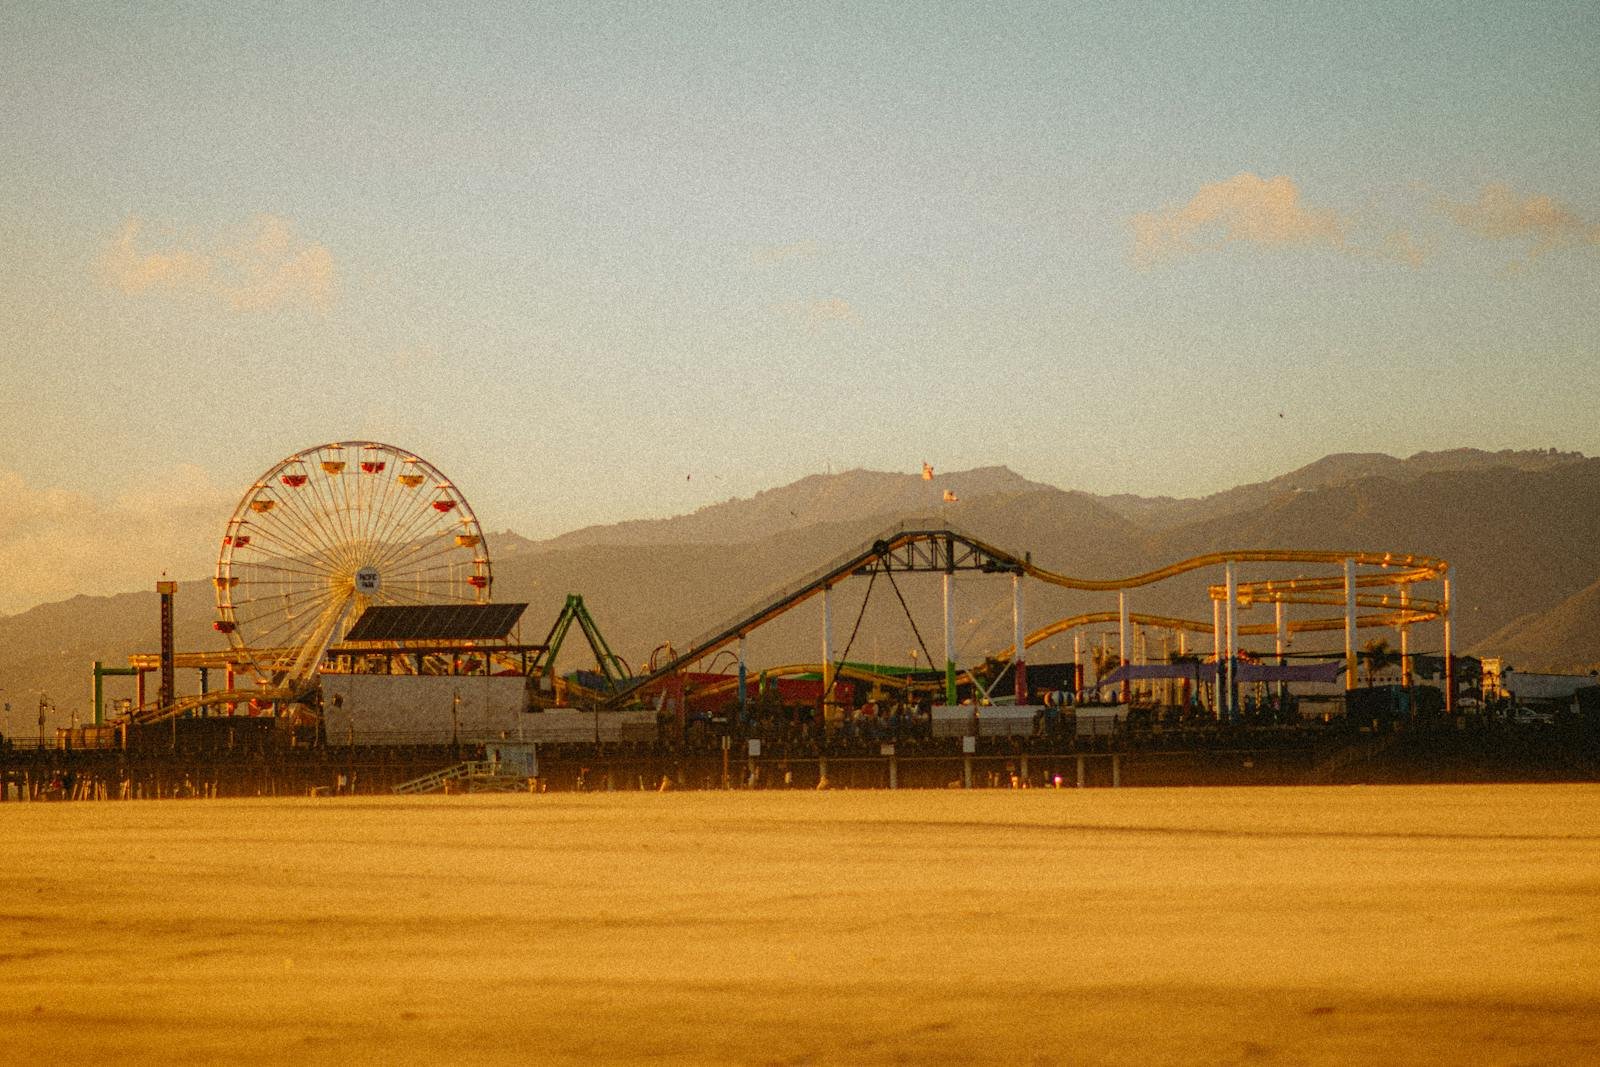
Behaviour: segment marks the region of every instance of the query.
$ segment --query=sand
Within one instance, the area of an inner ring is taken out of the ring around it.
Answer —
[[[4,805],[0,810],[0,1044],[13,1062],[114,1058],[119,1061],[837,1063],[1600,1063],[1600,786],[1460,787],[487,796]]]

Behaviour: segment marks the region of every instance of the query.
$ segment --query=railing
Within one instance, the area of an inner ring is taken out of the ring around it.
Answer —
[[[393,792],[398,794],[431,792],[444,787],[446,782],[466,777],[471,774],[476,766],[489,766],[476,761],[467,761],[393,786]]]

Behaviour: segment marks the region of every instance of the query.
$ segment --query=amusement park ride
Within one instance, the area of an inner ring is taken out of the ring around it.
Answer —
[[[1010,576],[1012,585],[1013,641],[989,661],[1009,671],[1018,704],[1027,703],[1026,649],[1053,636],[1096,624],[1117,623],[1118,660],[1129,668],[1133,626],[1158,627],[1178,633],[1211,634],[1219,709],[1237,689],[1242,636],[1273,636],[1280,663],[1292,634],[1343,630],[1345,687],[1356,686],[1356,631],[1370,626],[1396,629],[1409,683],[1412,628],[1438,621],[1442,626],[1446,705],[1453,705],[1449,570],[1446,561],[1426,556],[1352,551],[1245,550],[1210,553],[1122,579],[1086,579],[1058,573],[936,521],[902,525],[771,596],[676,654],[668,646],[637,676],[612,652],[577,596],[569,598],[543,646],[517,646],[536,653],[529,676],[548,674],[570,624],[577,622],[600,666],[594,687],[569,689],[596,708],[640,707],[678,684],[692,667],[732,654],[738,672],[717,684],[743,701],[748,691],[747,636],[813,597],[822,599],[822,661],[765,669],[763,675],[821,674],[824,704],[841,676],[881,685],[897,680],[849,665],[833,648],[831,590],[848,579],[938,573],[943,579],[943,683],[929,696],[955,705],[959,675],[956,654],[952,582],[959,571]],[[377,442],[346,441],[312,447],[277,462],[250,486],[225,526],[215,572],[216,630],[229,639],[226,652],[173,654],[166,629],[163,656],[132,656],[129,669],[95,667],[97,723],[103,674],[138,674],[140,694],[126,721],[148,723],[215,710],[317,718],[321,673],[368,607],[489,604],[493,574],[483,531],[463,494],[438,469],[413,453]],[[1222,579],[1209,587],[1210,620],[1131,612],[1129,592],[1203,569],[1219,568]],[[1030,631],[1025,626],[1024,579],[1082,592],[1116,594],[1116,608],[1058,619]],[[173,665],[200,669],[225,671],[224,688],[177,699],[169,682]],[[1287,578],[1243,579],[1244,569],[1276,564],[1323,572]],[[1239,610],[1258,604],[1273,605],[1273,623],[1240,625]],[[144,701],[143,673],[163,670],[161,698]],[[241,675],[254,685],[235,686]]]

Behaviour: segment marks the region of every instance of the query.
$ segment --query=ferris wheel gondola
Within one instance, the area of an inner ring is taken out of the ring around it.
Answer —
[[[421,457],[386,444],[356,441],[325,444],[293,455],[276,464],[251,486],[233,513],[223,538],[214,580],[219,617],[214,625],[253,669],[261,684],[292,692],[308,687],[328,646],[337,641],[368,605],[474,604],[490,599],[491,567],[484,535],[469,504],[449,479]]]

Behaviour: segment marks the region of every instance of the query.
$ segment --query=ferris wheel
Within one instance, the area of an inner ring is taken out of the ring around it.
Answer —
[[[441,472],[418,456],[386,444],[356,441],[325,444],[290,456],[273,466],[249,488],[230,519],[222,542],[214,580],[219,617],[214,624],[265,685],[293,689],[311,681],[326,649],[343,635],[368,605],[482,604],[490,598],[491,570],[484,535],[467,501]]]

